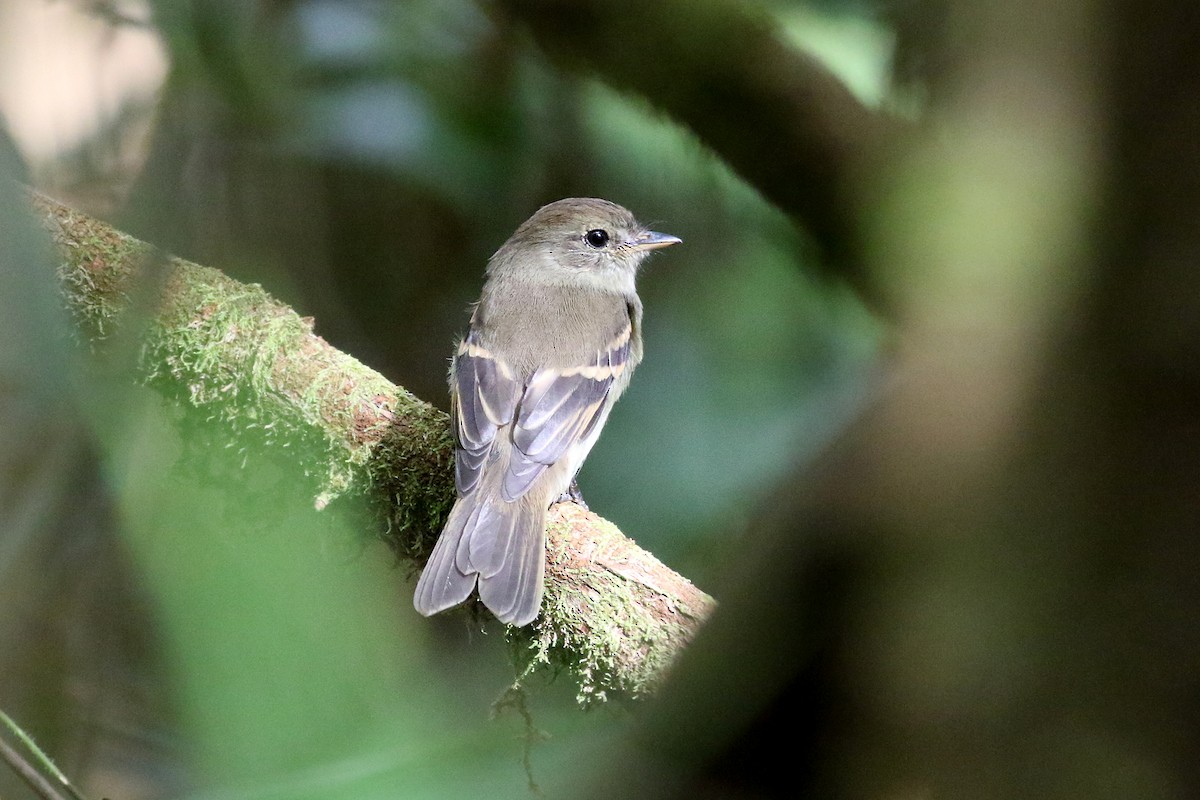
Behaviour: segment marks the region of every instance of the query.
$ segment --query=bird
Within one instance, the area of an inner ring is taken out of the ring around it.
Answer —
[[[644,308],[634,285],[640,265],[651,251],[682,242],[681,238],[647,229],[624,207],[599,198],[569,198],[543,205],[488,260],[480,299],[473,305],[468,330],[456,348],[450,367],[451,425],[455,443],[456,499],[413,594],[415,610],[426,617],[464,603],[477,588],[480,601],[500,622],[518,627],[530,624],[539,615],[544,589],[546,520],[549,507],[561,499],[579,499],[576,476],[643,355],[641,328]]]

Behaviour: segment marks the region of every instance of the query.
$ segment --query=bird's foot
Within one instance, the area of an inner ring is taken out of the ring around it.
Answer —
[[[567,489],[557,498],[556,503],[567,502],[572,502],[578,505],[584,509],[589,510],[587,505],[583,498],[580,490],[577,481],[573,479]]]

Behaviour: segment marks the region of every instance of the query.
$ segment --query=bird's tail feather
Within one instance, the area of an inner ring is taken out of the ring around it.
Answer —
[[[419,613],[428,616],[445,610],[465,601],[476,584],[476,576],[472,573],[464,573],[456,567],[456,552],[469,516],[474,507],[469,496],[458,500],[452,509],[446,524],[419,579],[414,596],[414,606]]]
[[[491,575],[481,570],[479,581],[479,591],[482,602],[501,620],[513,626],[525,626],[536,618],[540,610],[544,586],[546,505],[526,496],[512,503],[504,503],[512,513],[511,523],[504,531],[507,539],[497,538],[494,546]]]
[[[509,503],[489,492],[477,491],[458,499],[420,579],[414,597],[414,607],[424,615],[429,616],[465,601],[478,581],[481,599],[497,618],[508,624],[521,626],[533,621],[540,609],[544,581],[546,504],[527,495]]]

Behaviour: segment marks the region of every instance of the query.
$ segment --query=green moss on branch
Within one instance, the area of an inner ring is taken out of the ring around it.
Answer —
[[[340,496],[358,495],[384,504],[389,522],[379,534],[400,554],[419,564],[426,558],[453,499],[453,446],[447,416],[313,334],[313,324],[270,296],[261,286],[238,283],[216,270],[159,254],[150,246],[45,197],[32,198],[62,255],[60,276],[68,304],[83,334],[97,349],[131,329],[137,340],[136,377],[175,403],[203,410],[231,433],[268,447],[292,448],[313,480],[314,506],[318,511]],[[713,600],[626,538],[615,526],[570,504],[557,506],[549,531],[547,601],[535,626],[510,634],[527,642],[528,664],[568,668],[579,678],[581,703],[605,699],[611,691],[635,696],[650,693],[711,610]]]

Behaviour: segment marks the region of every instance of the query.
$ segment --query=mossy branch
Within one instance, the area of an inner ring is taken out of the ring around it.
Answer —
[[[60,277],[68,305],[85,336],[96,343],[111,337],[129,306],[141,306],[136,377],[174,401],[205,409],[235,432],[253,429],[269,432],[265,447],[289,447],[301,441],[319,446],[288,451],[309,454],[302,468],[314,478],[314,504],[317,512],[341,496],[374,497],[387,506],[390,525],[381,534],[398,554],[423,564],[453,500],[453,446],[447,416],[313,334],[313,323],[271,297],[261,286],[238,283],[218,271],[157,253],[154,248],[50,199],[35,195],[32,200],[61,253]],[[552,512],[548,535],[547,592],[542,614],[533,626],[511,635],[528,639],[530,662],[565,666],[579,677],[581,703],[605,699],[610,692],[638,696],[652,691],[713,608],[713,600],[634,543],[609,522],[572,504],[559,504]]]

